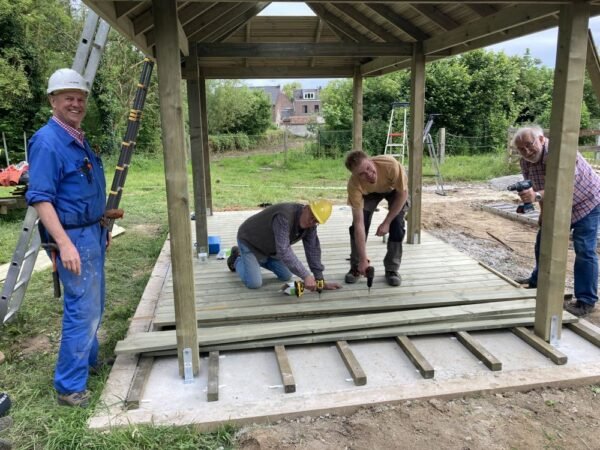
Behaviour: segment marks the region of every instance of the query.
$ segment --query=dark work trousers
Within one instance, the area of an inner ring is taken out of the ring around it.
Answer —
[[[410,205],[408,198],[406,203],[398,215],[392,221],[389,228],[389,234],[387,242],[387,252],[384,261],[385,271],[398,272],[399,270],[403,251],[402,244],[405,234],[405,215]],[[372,193],[363,197],[364,201],[363,216],[365,232],[365,236],[368,237],[370,227],[373,213],[376,209],[378,204],[384,199],[388,202],[388,208],[400,194],[397,190],[393,190],[385,194],[379,193]],[[351,247],[351,256],[350,254],[351,269],[355,269],[358,267],[359,259],[354,236],[354,225],[349,227]]]

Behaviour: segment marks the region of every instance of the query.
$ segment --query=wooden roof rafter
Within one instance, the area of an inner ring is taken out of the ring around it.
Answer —
[[[361,43],[372,42],[369,38],[363,35],[337,16],[329,11],[321,4],[311,2],[307,4],[319,18],[323,20],[341,40],[348,42],[363,42]]]
[[[229,30],[233,22],[249,10],[253,9],[257,5],[250,3],[238,3],[235,7],[231,9],[224,15],[220,17],[220,20],[215,20],[197,32],[188,34],[188,39],[192,41],[205,41],[212,42],[216,40],[214,35],[221,35],[225,30]]]
[[[430,37],[429,35],[395,12],[390,6],[383,4],[367,4],[366,7],[371,9],[410,37],[415,40],[424,40]]]
[[[254,4],[254,6],[244,13],[236,18],[233,22],[230,23],[230,26],[217,36],[216,37],[215,42],[226,40],[231,34],[235,33],[238,29],[242,28],[254,17],[270,4],[270,2],[262,2]]]
[[[458,27],[460,24],[447,14],[443,13],[438,7],[438,6],[426,4],[411,4],[412,8],[434,23],[444,31],[448,31]]]
[[[358,10],[356,5],[349,3],[330,4],[333,9],[337,9],[339,13],[338,15],[344,15],[366,29],[378,39],[384,42],[393,42],[400,41],[400,39],[363,13],[362,11]]]

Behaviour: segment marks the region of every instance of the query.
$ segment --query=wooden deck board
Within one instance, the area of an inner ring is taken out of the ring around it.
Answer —
[[[252,348],[249,343],[263,344],[269,340],[274,345],[296,342],[311,341],[318,334],[315,342],[338,336],[333,342],[357,336],[394,336],[390,330],[398,331],[397,335],[412,333],[418,334],[418,323],[424,329],[457,331],[451,324],[482,322],[485,329],[491,326],[495,314],[505,327],[525,326],[531,323],[518,312],[530,314],[534,306],[535,290],[522,289],[501,278],[450,245],[425,233],[419,245],[405,245],[400,272],[403,277],[402,287],[391,287],[385,284],[383,262],[387,246],[381,239],[372,235],[378,221],[382,220],[386,211],[382,210],[376,213],[368,243],[369,256],[375,269],[375,280],[369,296],[364,278],[354,285],[343,284],[343,278],[349,267],[349,240],[347,230],[351,222],[351,213],[348,207],[336,207],[328,223],[319,227],[326,280],[340,282],[344,287],[336,291],[324,291],[320,298],[314,293],[307,292],[301,299],[284,295],[280,290],[283,283],[264,270],[264,283],[261,289],[247,290],[236,274],[229,271],[224,260],[218,260],[212,254],[206,262],[194,261],[194,272],[200,349]],[[155,334],[130,336],[118,344],[117,351],[123,353],[170,351],[175,332],[165,331]],[[209,218],[209,235],[219,235],[222,248],[229,248],[237,242],[235,237],[239,224],[255,212],[220,212]],[[175,322],[172,280],[170,272],[161,290],[153,322],[155,329],[172,326]],[[306,262],[301,243],[297,243],[294,248],[300,260]],[[400,329],[410,326],[414,327],[405,333]],[[434,321],[447,325],[436,327]]]

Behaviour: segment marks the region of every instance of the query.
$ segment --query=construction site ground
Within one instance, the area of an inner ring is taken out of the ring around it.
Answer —
[[[600,385],[574,385],[566,381],[551,388],[539,387],[524,393],[521,389],[501,389],[490,394],[483,388],[467,396],[439,393],[424,394],[422,400],[410,400],[357,409],[324,408],[318,414],[295,414],[288,419],[275,415],[269,424],[247,425],[238,434],[238,445],[245,449],[315,449],[410,448],[415,449],[446,448],[450,449],[559,448],[600,449]],[[514,202],[515,196],[484,184],[465,184],[452,187],[446,197],[436,195],[433,190],[425,189],[423,200],[423,229],[471,256],[512,278],[526,276],[533,265],[533,244],[537,228],[483,211],[479,207],[482,203],[502,201]],[[572,289],[572,256],[570,252],[566,289]],[[588,317],[590,322],[600,326],[600,310]],[[173,395],[164,401],[175,401],[177,396]],[[586,346],[578,357],[585,358]]]

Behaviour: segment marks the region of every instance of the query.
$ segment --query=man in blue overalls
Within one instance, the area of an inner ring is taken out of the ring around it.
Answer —
[[[106,184],[101,160],[91,149],[80,127],[86,112],[86,103],[89,90],[86,82],[76,71],[69,69],[59,69],[50,77],[47,91],[53,114],[48,123],[35,133],[29,144],[30,179],[26,199],[37,211],[43,225],[42,239],[55,243],[58,249],[57,270],[64,289],[64,307],[61,342],[55,371],[54,386],[58,394],[58,404],[84,407],[88,405],[90,393],[86,388],[89,370],[98,364],[98,346],[97,333],[104,308],[105,292],[104,264],[106,251],[110,238],[100,222],[105,210],[106,200],[105,196]]]

